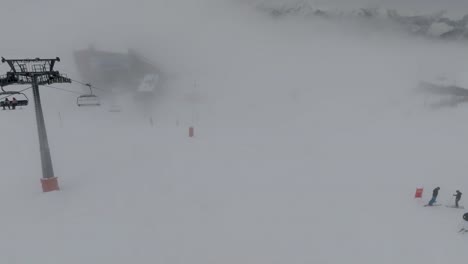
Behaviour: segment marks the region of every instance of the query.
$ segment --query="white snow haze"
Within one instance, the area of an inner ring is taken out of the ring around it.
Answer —
[[[76,69],[73,52],[92,45],[100,50],[119,52],[135,49],[162,71],[165,80],[158,89],[151,109],[143,111],[134,99],[126,101],[121,112],[109,112],[109,105],[93,108],[76,107],[76,94],[46,87],[40,88],[54,170],[60,185],[61,191],[43,193],[40,184],[42,174],[32,92],[25,92],[32,102],[21,109],[0,111],[2,143],[0,185],[0,263],[88,264],[166,263],[170,264],[375,263],[461,263],[468,258],[468,236],[458,233],[465,211],[444,206],[424,207],[436,186],[441,186],[438,203],[451,206],[456,189],[468,194],[468,104],[436,109],[428,107],[427,100],[437,99],[415,92],[419,82],[443,75],[458,85],[468,87],[468,46],[466,41],[446,41],[413,36],[392,26],[377,26],[358,20],[332,20],[303,16],[273,17],[259,9],[259,5],[295,4],[302,1],[282,0],[95,0],[64,1],[54,0],[18,0],[2,2],[0,56],[7,58],[61,58],[55,68],[75,80],[85,82]],[[458,16],[468,13],[467,1],[456,0],[340,1],[307,1],[320,8],[357,9],[366,6],[397,9],[407,15],[445,10]],[[74,92],[87,92],[78,83],[53,85]],[[424,187],[423,199],[414,199],[416,187]],[[0,63],[0,73],[5,74],[10,68]],[[195,137],[188,137],[189,127],[194,127]]]

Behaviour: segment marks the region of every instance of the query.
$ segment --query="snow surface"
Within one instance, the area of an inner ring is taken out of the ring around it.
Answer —
[[[36,38],[38,45],[31,48],[25,40],[32,36],[15,33],[17,43],[7,39],[3,41],[5,57],[61,56],[57,69],[73,73],[74,65],[68,52],[94,38],[111,49],[133,44],[144,50],[170,74],[170,79],[158,95],[154,108],[149,113],[130,103],[119,113],[108,112],[109,105],[98,108],[77,108],[74,95],[41,87],[54,169],[61,186],[61,192],[42,193],[39,181],[41,174],[33,105],[18,111],[1,111],[3,147],[0,193],[0,263],[193,263],[462,263],[467,257],[468,235],[457,234],[464,211],[443,206],[430,208],[421,206],[429,199],[432,188],[440,185],[439,203],[451,205],[455,189],[466,193],[461,202],[464,206],[468,192],[467,164],[468,106],[463,104],[456,108],[429,109],[425,104],[425,96],[412,92],[422,78],[450,72],[459,85],[468,84],[466,77],[468,55],[465,44],[440,42],[407,37],[396,32],[364,32],[351,27],[342,29],[324,22],[311,23],[302,19],[272,20],[247,5],[210,0],[142,2],[136,7],[122,1],[114,1],[115,14],[109,13],[101,24],[91,26],[106,6],[107,0],[91,8],[81,6],[87,1],[70,3],[77,11],[65,14],[56,11],[68,9],[61,1],[53,10],[35,6],[47,14],[71,18],[49,30],[70,26],[73,30],[57,40],[56,47],[45,45],[51,35]],[[417,187],[425,187],[423,200],[412,198]],[[123,31],[110,34],[112,24],[121,25]],[[195,138],[188,138],[188,126],[195,126]],[[20,11],[14,8],[1,21]],[[59,85],[68,89],[82,89],[76,86]],[[131,25],[139,25],[138,29],[129,32]],[[87,16],[76,15],[86,9]]]

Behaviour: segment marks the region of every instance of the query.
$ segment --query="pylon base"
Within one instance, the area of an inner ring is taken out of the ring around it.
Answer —
[[[43,192],[48,192],[61,190],[59,188],[58,181],[57,177],[52,177],[54,178],[42,178],[41,181],[42,188]]]
[[[189,127],[189,137],[194,137],[194,127]]]

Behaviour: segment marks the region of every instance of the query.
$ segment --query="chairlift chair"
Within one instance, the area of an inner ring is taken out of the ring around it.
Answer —
[[[109,112],[121,112],[122,110],[122,109],[119,105],[115,104],[112,104],[109,110]]]
[[[86,86],[88,86],[90,90],[90,93],[88,94],[82,95],[77,98],[77,104],[79,107],[84,106],[100,106],[100,101],[98,97],[97,96],[93,94],[91,85],[90,84],[86,84]]]
[[[17,103],[16,106],[26,106],[29,104],[29,100],[27,96],[24,93],[15,91],[4,91],[3,88],[1,92],[0,90],[0,97],[5,98],[7,98],[11,96],[20,96],[24,98],[22,99],[20,99],[16,98]],[[9,107],[6,104],[4,99],[3,98],[0,102],[0,107]],[[9,106],[11,107],[11,100]]]

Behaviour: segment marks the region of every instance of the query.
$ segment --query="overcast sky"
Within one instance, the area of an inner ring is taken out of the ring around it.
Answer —
[[[172,63],[176,58],[170,51],[176,51],[179,55],[183,50],[182,46],[191,48],[202,38],[209,39],[214,37],[206,32],[217,32],[231,26],[238,27],[256,11],[248,5],[260,2],[279,3],[290,3],[306,1],[323,8],[354,9],[365,7],[396,8],[401,14],[427,13],[443,10],[460,15],[468,13],[468,0],[275,0],[108,0],[87,0],[75,1],[53,0],[19,0],[3,2],[0,19],[4,32],[1,44],[0,55],[7,57],[59,56],[66,57],[64,61],[71,61],[71,50],[85,48],[92,43],[100,48],[125,50],[129,47],[152,50],[150,56],[160,61],[166,59]]]

